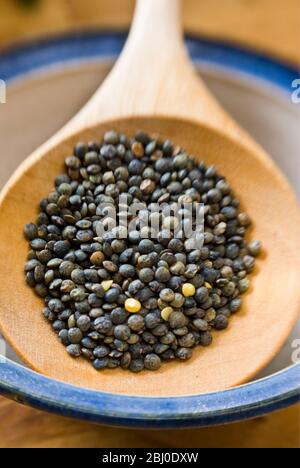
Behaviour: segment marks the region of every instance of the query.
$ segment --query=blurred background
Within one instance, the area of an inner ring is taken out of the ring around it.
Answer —
[[[181,431],[179,436],[172,431],[139,431],[98,427],[68,420],[26,408],[0,397],[0,447],[162,447],[285,447],[300,447],[300,418],[299,407],[293,407],[254,421],[249,421],[224,427]],[[300,0],[184,0],[184,23],[186,31],[199,36],[228,41],[262,52],[298,67],[300,60]],[[76,30],[126,30],[130,24],[135,0],[0,0],[0,60],[1,50],[15,43],[22,43],[30,39],[43,38]]]
[[[254,47],[281,57],[291,62],[299,62],[300,12],[300,5],[299,0],[184,0],[184,23],[187,31],[210,37],[226,39]],[[3,44],[43,35],[53,34],[78,29],[96,28],[123,29],[129,24],[134,6],[135,0],[0,0],[0,43]]]

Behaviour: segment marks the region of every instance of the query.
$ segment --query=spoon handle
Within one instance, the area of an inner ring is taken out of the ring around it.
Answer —
[[[139,115],[177,115],[182,103],[180,93],[188,86],[186,74],[193,71],[184,45],[181,18],[182,0],[137,0],[135,12],[129,36],[122,52],[111,72],[79,116],[100,121],[123,117],[129,117]]]
[[[91,99],[83,108],[54,138],[54,143],[86,127],[90,127],[110,120],[140,116],[161,117],[184,119],[219,130],[239,142],[245,141],[258,151],[258,146],[233,120],[222,108],[209,91],[199,76],[189,58],[184,44],[181,17],[182,0],[137,0],[135,12],[131,30],[124,48],[118,60],[106,79]]]
[[[198,76],[189,58],[184,44],[181,17],[182,0],[137,0],[136,8],[131,30],[124,48],[117,62],[104,82],[92,98],[77,116],[75,120],[79,119],[80,124],[85,126],[117,118],[140,116],[161,116],[194,119],[198,117],[203,118],[208,115],[223,114],[218,104],[208,91]]]
[[[183,41],[182,16],[182,0],[137,0],[135,12],[130,32],[123,56],[127,53],[135,54],[134,57],[144,58],[144,64],[150,72],[150,67],[159,70],[164,66],[164,60],[170,62],[179,58],[186,57],[186,53]],[[130,58],[125,56],[126,60]]]

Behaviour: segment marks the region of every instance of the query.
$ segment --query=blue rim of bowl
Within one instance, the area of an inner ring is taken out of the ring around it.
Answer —
[[[17,45],[0,51],[0,78],[8,82],[43,68],[63,63],[65,65],[74,61],[100,59],[116,57],[121,51],[127,36],[126,32],[103,32],[94,31],[90,32],[78,32],[30,42],[23,45]],[[252,50],[229,43],[211,40],[188,35],[185,40],[191,56],[194,61],[214,66],[223,67],[228,70],[245,73],[257,79],[261,79],[279,87],[283,90],[290,93],[292,89],[291,85],[294,79],[300,78],[300,71],[291,65]]]
[[[296,364],[280,372],[260,380],[238,387],[221,392],[179,397],[141,397],[120,395],[94,391],[69,385],[46,377],[5,358],[0,365],[0,394],[19,402],[43,410],[78,419],[107,424],[130,427],[163,428],[197,427],[222,424],[260,416],[285,407],[300,401],[300,365]],[[0,78],[8,83],[44,68],[56,65],[68,65],[75,61],[82,61],[114,58],[120,53],[126,38],[126,33],[108,32],[80,32],[15,46],[0,53]],[[227,43],[187,36],[186,41],[193,61],[246,75],[266,82],[270,85],[279,87],[285,94],[292,94],[292,81],[300,77],[299,70],[289,65],[256,52]]]

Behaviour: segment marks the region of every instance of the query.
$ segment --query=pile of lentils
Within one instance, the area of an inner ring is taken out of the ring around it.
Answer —
[[[191,359],[193,347],[210,345],[213,339],[212,330],[226,330],[231,315],[239,310],[242,303],[241,296],[249,287],[248,275],[255,268],[255,258],[261,253],[260,241],[245,242],[245,234],[251,223],[248,215],[239,209],[240,204],[227,180],[216,171],[215,167],[207,167],[204,162],[198,163],[182,149],[173,145],[171,141],[162,141],[139,131],[133,139],[109,130],[101,142],[79,143],[75,146],[73,154],[65,159],[66,172],[56,178],[54,190],[41,202],[37,222],[25,225],[25,236],[31,245],[25,269],[26,281],[45,300],[44,316],[51,324],[69,354],[75,358],[82,356],[91,362],[96,370],[121,367],[136,372],[159,369],[164,361]],[[130,231],[125,239],[118,238],[115,232],[107,232],[101,237],[97,236],[96,225],[108,212],[103,206],[117,206],[120,193],[125,195],[129,206],[136,202],[144,202],[150,211],[152,203],[179,203],[204,204],[205,227],[203,248],[190,249],[189,239],[175,237],[172,227],[176,224],[170,216],[164,220],[161,231],[156,238],[147,238],[138,228]],[[164,234],[166,223],[171,232],[167,238]]]

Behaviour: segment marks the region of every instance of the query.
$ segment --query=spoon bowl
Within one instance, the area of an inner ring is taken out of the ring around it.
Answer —
[[[1,278],[0,321],[5,336],[30,367],[55,379],[101,391],[135,395],[172,396],[222,390],[242,383],[250,379],[274,357],[286,339],[293,325],[299,309],[298,279],[299,267],[295,259],[299,257],[298,241],[300,233],[299,226],[295,230],[295,222],[298,218],[298,207],[286,181],[270,160],[268,165],[265,160],[232,142],[226,135],[188,121],[174,119],[141,117],[111,121],[88,129],[67,139],[41,157],[26,163],[26,169],[21,168],[2,194],[0,216],[1,235],[0,250],[1,271],[5,271]],[[198,159],[217,166],[222,174],[226,176],[240,198],[243,206],[254,220],[251,237],[261,239],[265,248],[265,253],[252,279],[251,291],[245,298],[242,310],[232,319],[229,329],[222,333],[215,333],[213,345],[208,348],[196,348],[192,359],[184,363],[174,362],[166,364],[157,372],[144,371],[137,376],[119,369],[97,372],[85,359],[75,360],[69,356],[41,314],[42,302],[25,284],[22,265],[28,250],[27,242],[22,238],[22,230],[25,223],[36,217],[36,208],[41,198],[52,189],[54,179],[63,169],[64,156],[70,152],[77,141],[89,141],[97,138],[110,128],[132,136],[139,127],[152,134],[158,133],[164,138],[169,138],[186,149]]]
[[[24,162],[5,187],[0,198],[0,328],[7,340],[30,367],[55,379],[76,385],[114,393],[137,395],[166,396],[186,395],[221,390],[243,383],[252,377],[271,360],[287,338],[299,312],[300,298],[298,280],[300,272],[299,257],[300,219],[297,201],[286,180],[268,156],[221,108],[198,78],[186,55],[181,38],[180,0],[140,0],[130,36],[120,59],[108,78],[92,99],[72,121]],[[245,299],[242,311],[234,317],[227,331],[216,335],[213,345],[208,348],[196,348],[192,359],[186,363],[172,362],[153,373],[146,371],[138,375],[117,369],[97,372],[87,361],[71,359],[41,314],[42,303],[25,284],[23,269],[28,247],[22,235],[24,225],[36,218],[38,202],[51,191],[55,177],[62,172],[64,159],[72,150],[75,143],[81,141],[99,140],[105,131],[112,128],[132,136],[139,129],[171,140],[208,165],[214,164],[227,178],[241,200],[243,207],[254,221],[251,237],[263,241],[265,253],[253,277],[252,289]],[[156,23],[154,36],[152,23],[154,19]]]

